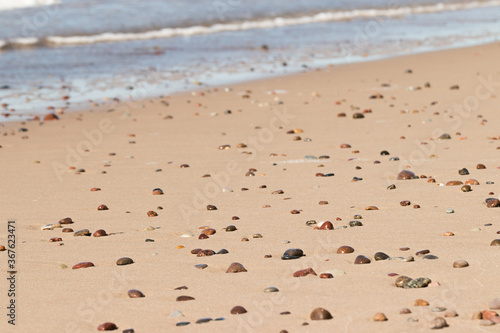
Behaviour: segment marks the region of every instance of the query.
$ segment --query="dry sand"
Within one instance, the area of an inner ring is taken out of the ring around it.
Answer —
[[[222,87],[153,100],[122,102],[61,116],[59,121],[10,123],[0,128],[1,218],[0,244],[7,246],[7,219],[16,220],[16,327],[7,324],[8,284],[5,277],[0,284],[2,309],[0,332],[94,332],[103,322],[114,322],[121,331],[133,328],[137,332],[428,332],[433,318],[444,314],[430,311],[436,306],[456,310],[458,317],[446,319],[450,332],[494,332],[499,326],[486,327],[471,318],[475,312],[488,309],[490,301],[500,296],[499,271],[500,247],[490,246],[500,229],[499,208],[486,208],[485,199],[500,194],[500,98],[500,43],[483,46],[413,55],[379,61],[339,66],[288,76],[236,85],[228,92]],[[42,226],[71,216],[71,229],[107,230],[108,237],[76,237],[59,229],[41,231]],[[415,289],[397,288],[389,273],[432,279],[432,286]],[[461,186],[438,186],[452,180],[478,180],[471,192],[461,192]],[[378,250],[393,257],[414,255],[414,263],[397,260],[376,261],[372,258]],[[333,316],[332,320],[312,321],[309,314],[317,307],[326,308]],[[200,258],[190,252],[195,248],[218,250],[225,248],[229,253]],[[301,248],[307,256],[294,260],[281,260],[282,253],[289,248]],[[396,180],[398,173],[404,169],[436,179]],[[331,221],[336,230],[315,230],[307,221]],[[226,270],[233,261],[241,263],[249,271],[227,275]],[[198,240],[202,225],[218,231],[208,239]],[[293,277],[293,272],[311,267],[318,276]],[[425,260],[414,253],[428,248],[437,260]],[[73,270],[71,266],[84,261],[94,262],[95,267]],[[119,267],[115,263],[120,257],[132,257],[134,264]],[[358,254],[371,258],[371,264],[354,265]],[[338,246],[353,246],[353,254],[336,254]],[[128,298],[127,290],[142,290],[145,298]],[[229,310],[238,305],[247,309],[247,314],[232,315]],[[1,269],[6,272],[8,252],[0,252]],[[453,268],[454,261],[465,258],[470,267]],[[371,320],[380,311],[389,319],[383,323]],[[226,320],[195,324],[200,318],[222,318]],[[353,113],[370,109],[363,119],[353,119]],[[348,227],[357,213],[363,226]],[[305,155],[328,155],[329,159],[309,160]],[[319,274],[334,271],[334,279],[319,279]],[[430,306],[413,306],[416,299],[428,300]],[[181,294],[196,298],[192,301],[176,302]],[[233,233],[222,230],[231,223],[238,228]],[[264,293],[269,286],[280,288],[278,293]],[[316,173],[334,173],[333,177],[315,177]],[[165,195],[152,195],[154,188],[161,188]],[[245,176],[250,167],[256,169],[254,177]],[[185,316],[168,318],[177,309]],[[445,132],[452,137],[448,140],[436,139]],[[470,175],[458,175],[461,168],[468,168]],[[412,314],[398,314],[401,308],[409,308]],[[61,237],[63,242],[48,242],[51,237]],[[157,211],[158,217],[147,217],[149,210]],[[192,322],[185,327],[175,327],[181,321]],[[410,206],[400,206],[402,200],[412,201]],[[107,211],[96,210],[102,204],[109,206]],[[301,133],[287,134],[291,129],[302,129]],[[208,204],[214,204],[218,210],[206,210]],[[192,233],[195,237],[181,238],[183,233]],[[194,268],[198,264],[208,264],[206,269]],[[368,206],[376,206],[379,210],[364,210]],[[487,169],[475,169],[482,162]],[[270,194],[280,188],[284,194]],[[456,236],[442,236],[449,230]],[[231,149],[218,149],[227,143]],[[173,290],[184,285],[188,290]],[[369,99],[379,93],[383,98]],[[352,183],[353,176],[363,179]]]

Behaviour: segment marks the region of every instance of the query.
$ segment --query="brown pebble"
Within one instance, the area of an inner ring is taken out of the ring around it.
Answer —
[[[197,248],[192,250],[191,249],[191,254],[197,254],[201,251],[203,250],[199,248]]]
[[[433,178],[431,178],[426,181],[429,183],[434,183],[437,181]]]
[[[411,249],[408,247],[403,247],[398,249],[401,251],[407,251]]]
[[[354,248],[353,248],[349,246],[342,246],[338,248],[337,251],[338,254],[345,254],[352,253],[354,252]]]
[[[121,257],[123,258],[118,259],[116,263],[116,265],[128,265],[134,263],[134,262],[131,258],[125,257]]]
[[[49,242],[62,242],[62,238],[58,237],[54,237],[50,239],[49,238]]]
[[[319,205],[327,205],[328,203],[328,201],[321,201],[320,200]]]
[[[52,113],[51,113],[44,115],[43,121],[46,121],[59,120],[59,118],[56,114]]]
[[[416,204],[412,207],[415,209],[417,209],[421,208],[420,205]]]
[[[154,211],[148,211],[147,214],[148,217],[155,217],[159,215]]]
[[[195,300],[195,298],[190,296],[186,296],[184,295],[182,296],[178,296],[176,299],[177,302],[186,301]]]
[[[232,273],[247,272],[247,271],[243,265],[239,263],[235,262],[233,262],[228,268],[226,271],[226,273]]]
[[[315,276],[317,275],[313,269],[312,268],[309,268],[301,270],[295,272],[293,275],[293,277],[301,277],[309,275],[313,275]]]
[[[191,167],[187,164],[182,164],[181,163],[180,168],[188,168]]]
[[[400,204],[402,206],[407,206],[411,205],[411,202],[407,200],[403,200],[405,201],[401,201]]]
[[[403,288],[403,286],[412,280],[410,277],[406,276],[399,276],[395,281],[395,286],[399,288]]]
[[[446,183],[446,186],[454,186],[463,185],[463,182],[459,181],[455,181],[457,180],[453,181],[450,181]]]
[[[108,331],[117,330],[118,328],[115,323],[107,322],[106,323],[100,324],[97,328],[98,331]]]
[[[421,250],[416,252],[415,255],[420,256],[420,255],[424,255],[430,253],[430,250],[426,249],[425,250]]]
[[[454,268],[461,268],[468,267],[469,265],[469,263],[467,261],[463,260],[458,260],[454,262],[453,265]]]
[[[62,232],[66,233],[75,231],[71,228],[64,228],[63,227]]]
[[[91,262],[82,262],[80,263],[79,263],[73,266],[72,269],[78,269],[83,268],[94,267],[94,264]]]
[[[334,278],[334,276],[330,273],[322,273],[318,276],[322,279],[327,279]]]
[[[141,298],[146,296],[140,291],[135,289],[132,289],[128,291],[127,294],[129,297],[130,298]]]
[[[452,236],[456,235],[452,232],[448,231],[449,232],[446,232],[442,235],[445,236]]]
[[[422,299],[418,299],[414,302],[414,306],[429,306],[429,302],[426,301]]]
[[[186,286],[182,286],[174,288],[174,290],[186,290],[189,288]]]
[[[360,256],[356,257],[354,264],[367,264],[371,263],[371,260],[365,256],[363,255],[358,255]]]
[[[1,245],[0,246],[0,252],[5,251],[6,250],[5,246]]]
[[[400,172],[397,177],[398,180],[403,180],[414,179],[416,177],[414,173],[412,171],[406,170],[404,170]]]
[[[334,228],[333,229],[333,225],[330,221],[326,221],[322,223],[321,227],[317,228],[320,230],[333,230]]]
[[[238,220],[241,219],[237,216],[234,216],[233,215],[232,220]]]
[[[341,143],[340,148],[351,148],[351,145],[349,144],[344,144],[346,143],[342,144]]]
[[[494,198],[492,199],[487,200],[487,207],[490,208],[496,207],[500,207],[500,200]]]
[[[105,230],[101,229],[98,230],[93,233],[94,238],[95,237],[101,237],[106,236],[108,235]]]
[[[476,168],[479,169],[486,169],[486,166],[483,164],[477,164]]]
[[[466,185],[480,185],[480,184],[477,180],[473,179],[470,179],[466,181],[465,184]]]
[[[152,192],[153,195],[162,195],[165,193],[161,190],[163,189],[157,188],[155,188]]]
[[[209,228],[202,230],[202,233],[206,235],[212,235],[216,233],[216,230],[212,228]]]
[[[446,321],[443,317],[436,317],[431,321],[430,326],[431,329],[440,329],[446,327],[448,327],[448,325]]]
[[[379,210],[378,207],[374,206],[369,206],[365,207],[365,210]]]
[[[61,224],[70,224],[74,223],[71,218],[68,217],[66,218],[61,219],[58,223]]]
[[[207,210],[217,210],[217,207],[213,205],[207,205]]]
[[[500,246],[500,239],[497,239],[493,240],[490,244],[490,246]]]
[[[333,318],[333,317],[330,312],[323,308],[316,308],[311,312],[310,317],[311,320],[328,320]]]
[[[399,313],[400,314],[410,314],[411,312],[411,310],[407,308],[404,308],[400,310]]]
[[[243,242],[247,242],[250,240],[246,237],[244,237],[240,240]]]
[[[101,210],[99,211],[104,210],[109,210],[109,208],[105,205],[101,205],[99,206],[98,206],[97,210]]]
[[[384,315],[386,314],[381,313],[377,313],[373,316],[372,320],[375,321],[386,321],[388,320],[386,316]]]
[[[207,250],[203,250],[199,251],[196,253],[198,258],[199,257],[210,256],[215,255],[215,251],[209,249]]]
[[[247,311],[244,307],[240,306],[236,306],[232,308],[230,312],[232,314],[242,314],[247,313]]]
[[[101,191],[101,189],[96,187],[92,188],[91,187],[90,191]]]
[[[300,211],[298,210],[293,210],[289,213],[294,214],[300,214]]]
[[[209,237],[209,236],[203,233],[201,233],[198,238],[199,239],[208,239]]]

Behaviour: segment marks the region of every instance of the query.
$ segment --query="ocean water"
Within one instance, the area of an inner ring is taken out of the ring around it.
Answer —
[[[316,67],[439,49],[492,42],[500,39],[500,0],[440,0],[385,1],[377,0],[251,0],[0,0],[0,105],[1,121],[15,120],[49,112],[47,108],[76,109],[89,106],[89,100],[98,102],[115,98],[122,100],[167,95],[175,92],[286,74]]]

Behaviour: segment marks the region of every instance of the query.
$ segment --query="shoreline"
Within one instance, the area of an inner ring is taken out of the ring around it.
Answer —
[[[6,123],[0,130],[0,167],[5,190],[0,193],[4,206],[0,219],[16,219],[17,241],[18,330],[1,321],[1,330],[89,332],[106,322],[115,323],[120,330],[198,332],[262,332],[299,331],[393,332],[429,330],[436,317],[443,317],[454,332],[469,332],[487,328],[497,319],[478,320],[478,311],[499,311],[492,302],[500,296],[497,280],[500,248],[489,244],[500,238],[499,207],[487,208],[485,198],[497,198],[500,191],[499,116],[500,69],[497,65],[500,47],[498,43],[323,68],[307,72],[231,85],[231,91],[211,87],[161,98],[153,98],[65,113],[59,121]],[[431,282],[426,288],[405,289],[394,286],[399,276],[430,278]],[[302,249],[307,256],[292,260],[280,260],[285,250],[294,248]],[[331,312],[333,320],[311,320],[311,312],[319,307]],[[73,223],[61,225],[74,231],[62,233],[62,228],[40,229],[69,216]],[[107,237],[74,237],[75,232],[86,229],[92,234],[103,228]],[[247,271],[234,274],[225,272],[233,262],[241,263]],[[414,172],[421,179],[397,180],[402,169]],[[476,180],[467,192],[461,186],[444,186],[450,181],[466,182]],[[314,230],[313,219],[317,225],[330,220],[334,230]],[[229,252],[197,257],[194,249]],[[310,268],[318,275],[294,277],[295,272]],[[140,290],[146,297],[129,298],[128,290]],[[93,267],[72,270],[73,265],[90,261]],[[338,254],[340,246],[352,246],[354,253]],[[118,258],[131,257],[133,264],[116,265]],[[231,315],[234,306],[243,306],[248,313]],[[377,251],[388,255],[393,260],[375,260]],[[6,231],[0,233],[0,245],[8,246]],[[386,315],[388,321],[375,321],[377,312]],[[360,254],[371,260],[365,264],[357,264]],[[467,260],[468,267],[454,267],[459,260]],[[437,259],[416,254],[425,249]],[[264,292],[267,287],[278,287],[279,292]],[[195,300],[179,301],[180,296],[191,296]],[[201,318],[211,318],[210,322],[195,324]],[[0,260],[7,261],[7,251],[2,251]],[[0,290],[7,290],[7,280],[3,280]],[[176,327],[183,320],[190,325]],[[97,210],[103,204],[110,209]],[[466,176],[458,171],[467,168]]]

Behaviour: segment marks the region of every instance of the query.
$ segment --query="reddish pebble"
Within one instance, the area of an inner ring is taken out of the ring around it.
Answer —
[[[62,240],[63,239],[59,237],[55,237],[50,239],[49,238],[49,242],[61,242]]]
[[[402,201],[400,203],[401,206],[408,206],[412,203],[410,201],[406,200]]]
[[[485,320],[490,320],[494,317],[498,316],[498,313],[494,311],[488,310],[484,310],[480,313],[482,314],[482,319]]]
[[[98,230],[93,233],[94,238],[95,237],[101,237],[106,236],[108,235],[105,230],[101,229]]]
[[[477,180],[473,179],[470,179],[466,181],[465,184],[466,185],[480,185],[480,184]]]
[[[105,205],[101,205],[99,206],[98,206],[97,210],[101,210],[99,211],[105,210],[109,210],[109,208]]]
[[[326,221],[322,223],[321,227],[319,227],[319,230],[333,230],[334,228],[333,229],[333,225],[330,221]]]
[[[334,278],[334,276],[330,273],[322,273],[318,276],[322,279],[327,279]]]
[[[207,235],[202,233],[202,234],[199,235],[198,239],[207,239],[210,237]]]
[[[361,255],[359,255],[355,260],[354,264],[367,264],[371,263],[371,260],[365,256]]]
[[[202,233],[206,235],[212,235],[216,233],[216,230],[212,228],[209,228],[202,230]]]
[[[337,251],[338,254],[345,254],[352,253],[354,252],[354,248],[353,248],[349,246],[342,246],[338,248]]]
[[[117,330],[118,328],[115,323],[107,322],[98,326],[97,329],[99,331],[106,331]]]
[[[398,180],[403,180],[414,179],[416,177],[414,173],[412,171],[406,170],[404,170],[400,172],[397,177]]]
[[[74,223],[71,218],[68,217],[66,218],[61,219],[58,223],[61,224],[70,224]]]
[[[71,228],[64,228],[63,227],[62,232],[66,233],[68,232],[72,232],[75,231]]]
[[[227,270],[226,273],[232,273],[247,272],[247,271],[242,264],[235,262],[231,264]]]
[[[372,320],[375,321],[386,321],[388,320],[386,316],[384,315],[386,314],[381,313],[377,313],[373,316]]]
[[[306,269],[300,270],[294,273],[293,276],[294,277],[301,277],[309,275],[313,275],[315,276],[317,275],[313,269],[312,268],[308,268]]]
[[[82,262],[80,263],[79,263],[73,266],[72,269],[78,269],[83,268],[94,267],[94,264],[91,262]]]
[[[147,214],[148,217],[155,217],[159,215],[154,211],[148,211]]]
[[[96,187],[92,188],[91,187],[90,191],[101,191],[101,189]]]
[[[242,314],[247,313],[247,311],[244,307],[240,306],[236,306],[232,308],[230,312],[232,314]]]

